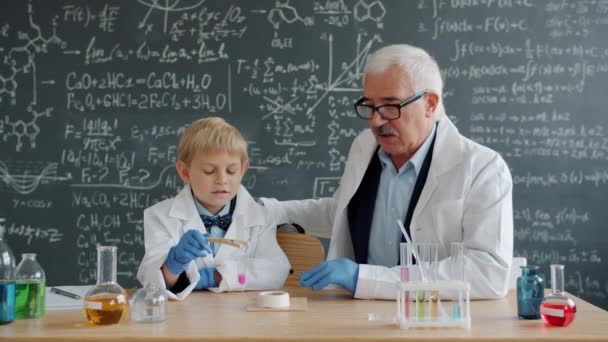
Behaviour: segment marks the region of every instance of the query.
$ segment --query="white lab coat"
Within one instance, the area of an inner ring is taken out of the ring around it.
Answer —
[[[490,299],[503,297],[507,293],[509,269],[512,259],[513,242],[512,181],[508,167],[499,154],[462,136],[446,115],[439,120],[431,165],[426,182],[414,211],[410,227],[412,241],[417,242],[439,242],[439,279],[453,279],[455,275],[448,259],[450,242],[465,242],[465,277],[471,284],[471,298]],[[370,129],[361,133],[352,144],[339,188],[331,198],[279,202],[273,199],[261,199],[266,209],[281,222],[291,222],[300,224],[312,235],[327,237],[331,228],[331,240],[327,260],[343,257],[355,259],[347,220],[347,205],[358,188],[377,145]],[[360,265],[357,287],[354,295],[358,298],[396,299],[399,276],[398,267],[389,268],[373,265]],[[386,248],[399,248],[395,245]]]
[[[175,294],[168,290],[166,291],[170,299],[182,300],[189,294],[200,279],[199,270],[206,267],[215,267],[222,276],[222,280],[218,287],[208,289],[214,292],[241,290],[281,289],[290,269],[289,261],[279,246],[276,239],[276,221],[267,218],[261,208],[242,185],[238,192],[232,223],[226,233],[225,238],[247,240],[249,244],[247,251],[247,281],[244,288],[237,282],[237,256],[240,250],[228,245],[220,245],[215,257],[211,255],[193,260],[185,271],[191,284],[180,293]],[[191,229],[196,229],[203,233],[207,231],[196,209],[190,186],[186,185],[174,198],[157,203],[144,211],[145,254],[139,268],[137,276],[142,284],[150,283],[161,288],[166,288],[161,268],[167,257],[170,248],[176,245],[184,233]]]

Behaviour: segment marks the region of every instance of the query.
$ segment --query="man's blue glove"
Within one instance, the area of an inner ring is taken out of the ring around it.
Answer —
[[[359,269],[359,265],[351,260],[346,258],[338,259],[327,261],[306,272],[303,272],[300,277],[300,285],[304,287],[311,287],[315,291],[319,290],[330,284],[336,284],[343,287],[352,293],[354,293],[356,289]]]
[[[167,257],[166,262],[167,267],[172,274],[180,274],[186,270],[188,263],[198,257],[202,257],[208,254],[212,254],[212,250],[211,246],[207,240],[206,235],[197,230],[188,230],[180,239],[177,245],[171,248]]]
[[[204,268],[200,270],[199,271],[200,278],[195,287],[193,288],[196,290],[202,290],[217,286],[217,285],[214,278],[215,268],[210,267],[208,268]]]

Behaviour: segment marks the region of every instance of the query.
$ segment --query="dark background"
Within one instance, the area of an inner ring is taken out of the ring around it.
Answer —
[[[218,115],[240,128],[250,144],[251,168],[243,182],[253,195],[292,199],[331,196],[339,181],[350,142],[367,124],[354,115],[351,104],[361,95],[361,70],[369,53],[388,43],[408,43],[421,46],[437,57],[446,81],[445,96],[446,110],[463,134],[500,152],[511,168],[514,182],[515,256],[525,256],[549,278],[549,263],[565,263],[567,290],[607,310],[608,278],[602,259],[607,256],[608,237],[604,234],[608,151],[605,108],[607,92],[605,78],[608,67],[608,1],[576,1],[488,0],[477,2],[452,0],[382,1],[196,1],[71,1],[2,1],[0,15],[0,216],[6,219],[7,239],[15,253],[37,252],[50,285],[95,283],[96,243],[118,245],[118,280],[125,288],[138,285],[134,276],[143,253],[142,209],[175,194],[183,186],[174,172],[177,140],[184,125],[200,117]]]

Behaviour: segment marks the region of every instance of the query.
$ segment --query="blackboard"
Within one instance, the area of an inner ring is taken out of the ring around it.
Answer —
[[[253,195],[289,199],[330,196],[337,187],[351,141],[367,124],[355,116],[351,106],[361,94],[361,72],[368,54],[384,44],[409,43],[425,48],[438,59],[446,82],[445,103],[449,115],[463,134],[502,153],[511,168],[514,182],[515,255],[527,257],[530,264],[539,264],[548,279],[550,263],[565,263],[567,290],[607,310],[608,275],[601,259],[608,258],[607,210],[608,150],[606,107],[608,60],[608,1],[458,0],[377,1],[363,0],[297,1],[293,0],[223,1],[186,0],[90,1],[2,1],[0,14],[0,217],[6,219],[7,238],[15,253],[37,252],[51,284],[86,284],[95,282],[96,243],[118,245],[118,281],[125,287],[136,286],[135,274],[144,250],[142,209],[175,194],[182,185],[174,170],[179,135],[188,121],[218,114],[241,129],[250,145],[251,168],[243,182]]]

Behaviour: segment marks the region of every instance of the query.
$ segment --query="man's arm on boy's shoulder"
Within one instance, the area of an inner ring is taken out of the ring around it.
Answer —
[[[306,233],[310,235],[329,238],[332,230],[335,208],[335,203],[333,198],[310,199],[302,200],[280,201],[273,198],[261,198],[258,200],[262,203],[267,216],[272,218],[279,223],[295,223],[303,227]]]

